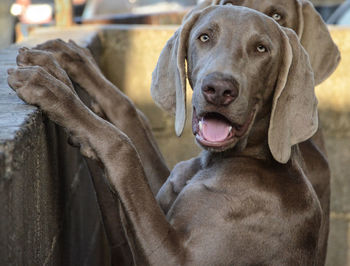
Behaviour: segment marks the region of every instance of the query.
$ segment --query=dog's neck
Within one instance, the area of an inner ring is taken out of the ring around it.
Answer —
[[[271,114],[270,111],[270,107],[263,107],[259,112],[256,117],[254,124],[245,141],[247,145],[240,147],[238,146],[233,155],[236,156],[243,156],[266,161],[270,161],[274,159],[273,158],[268,145],[268,132]]]
[[[234,156],[240,156],[249,157],[261,160],[267,161],[271,161],[273,158],[271,153],[269,149],[268,142],[266,126],[269,122],[269,116],[263,118],[258,122],[256,126],[253,127],[251,133],[248,138],[246,146],[243,149],[235,151]]]

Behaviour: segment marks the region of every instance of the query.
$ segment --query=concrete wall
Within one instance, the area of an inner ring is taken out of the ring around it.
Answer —
[[[18,47],[13,47],[0,51],[0,206],[0,265],[110,265],[108,250],[92,183],[85,163],[77,149],[67,145],[67,136],[62,129],[51,122],[34,107],[24,104],[7,85],[7,78],[6,69],[15,66],[15,59]],[[37,40],[42,40],[39,36],[27,41],[33,44]]]
[[[13,66],[16,53],[14,47],[0,52],[0,203],[4,206],[0,210],[0,217],[7,217],[0,220],[0,265],[20,264],[85,265],[108,265],[109,259],[105,238],[91,181],[84,162],[75,149],[67,145],[64,132],[52,124],[33,107],[23,104],[7,86],[5,68]],[[174,31],[174,27],[113,26],[100,28],[99,26],[84,26],[64,30],[46,29],[37,31],[25,42],[29,45],[56,37],[65,39],[72,38],[84,44],[97,40],[92,46],[100,65],[107,77],[130,96],[149,118],[161,149],[170,167],[177,162],[198,154],[199,149],[194,143],[193,137],[188,123],[183,137],[179,139],[174,134],[173,118],[156,107],[149,94],[151,75],[161,49]],[[328,260],[328,266],[341,266],[350,265],[350,181],[348,177],[350,161],[349,146],[350,129],[349,120],[350,97],[348,87],[350,83],[346,68],[350,65],[350,29],[334,29],[332,33],[342,52],[343,60],[337,72],[321,86],[317,90],[321,119],[325,132],[332,172],[332,213]],[[188,94],[190,100],[191,94],[190,88]],[[96,33],[97,39],[92,39]]]

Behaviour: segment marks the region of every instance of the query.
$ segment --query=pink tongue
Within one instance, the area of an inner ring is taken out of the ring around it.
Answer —
[[[202,132],[203,136],[207,141],[216,142],[224,141],[227,137],[229,135],[230,129],[230,125],[226,122],[222,120],[221,120],[209,118],[202,120]]]

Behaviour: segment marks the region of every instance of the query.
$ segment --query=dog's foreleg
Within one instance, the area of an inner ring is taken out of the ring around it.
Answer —
[[[72,42],[66,43],[60,40],[53,40],[38,46],[40,49],[21,49],[16,61],[22,66],[40,66],[56,78],[64,83],[74,91],[70,81],[65,71],[69,74],[70,78],[81,86],[98,104],[108,121],[115,125],[127,135],[132,141],[140,156],[153,193],[156,194],[169,175],[169,171],[155,141],[147,120],[141,112],[137,110],[129,98],[104,77],[88,50],[78,46]]]
[[[185,259],[185,251],[181,238],[167,220],[159,206],[148,184],[142,163],[138,154],[130,139],[120,130],[91,112],[65,84],[52,76],[42,68],[37,66],[31,66],[9,70],[8,81],[10,85],[23,100],[30,104],[39,106],[51,119],[71,132],[81,144],[91,147],[93,154],[103,163],[110,188],[115,196],[115,204],[121,203],[128,235],[132,248],[133,256],[137,264],[160,265],[181,265]],[[105,225],[108,233],[113,234],[114,222],[107,220]],[[109,207],[113,212],[113,207]]]

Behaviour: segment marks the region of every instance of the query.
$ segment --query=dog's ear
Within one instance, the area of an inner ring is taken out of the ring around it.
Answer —
[[[282,64],[277,81],[274,93],[268,135],[268,143],[273,156],[279,163],[286,163],[290,158],[292,146],[308,139],[315,133],[318,127],[317,105],[317,101],[314,90],[314,80],[312,68],[307,54],[294,31],[286,28],[282,28],[282,47],[283,51]]]
[[[162,51],[155,69],[152,75],[151,94],[154,101],[162,108],[175,114],[175,131],[178,136],[180,136],[184,128],[186,117],[186,74],[185,63],[187,51],[187,44],[190,32],[201,12],[198,12],[194,13],[185,20],[182,25],[168,41]]]
[[[336,45],[333,41],[326,24],[310,2],[307,0],[295,0],[297,1],[299,17],[298,35],[303,46],[309,55],[311,64],[314,71],[315,79],[315,85],[319,84],[330,76],[334,72],[340,61],[340,54]]]

